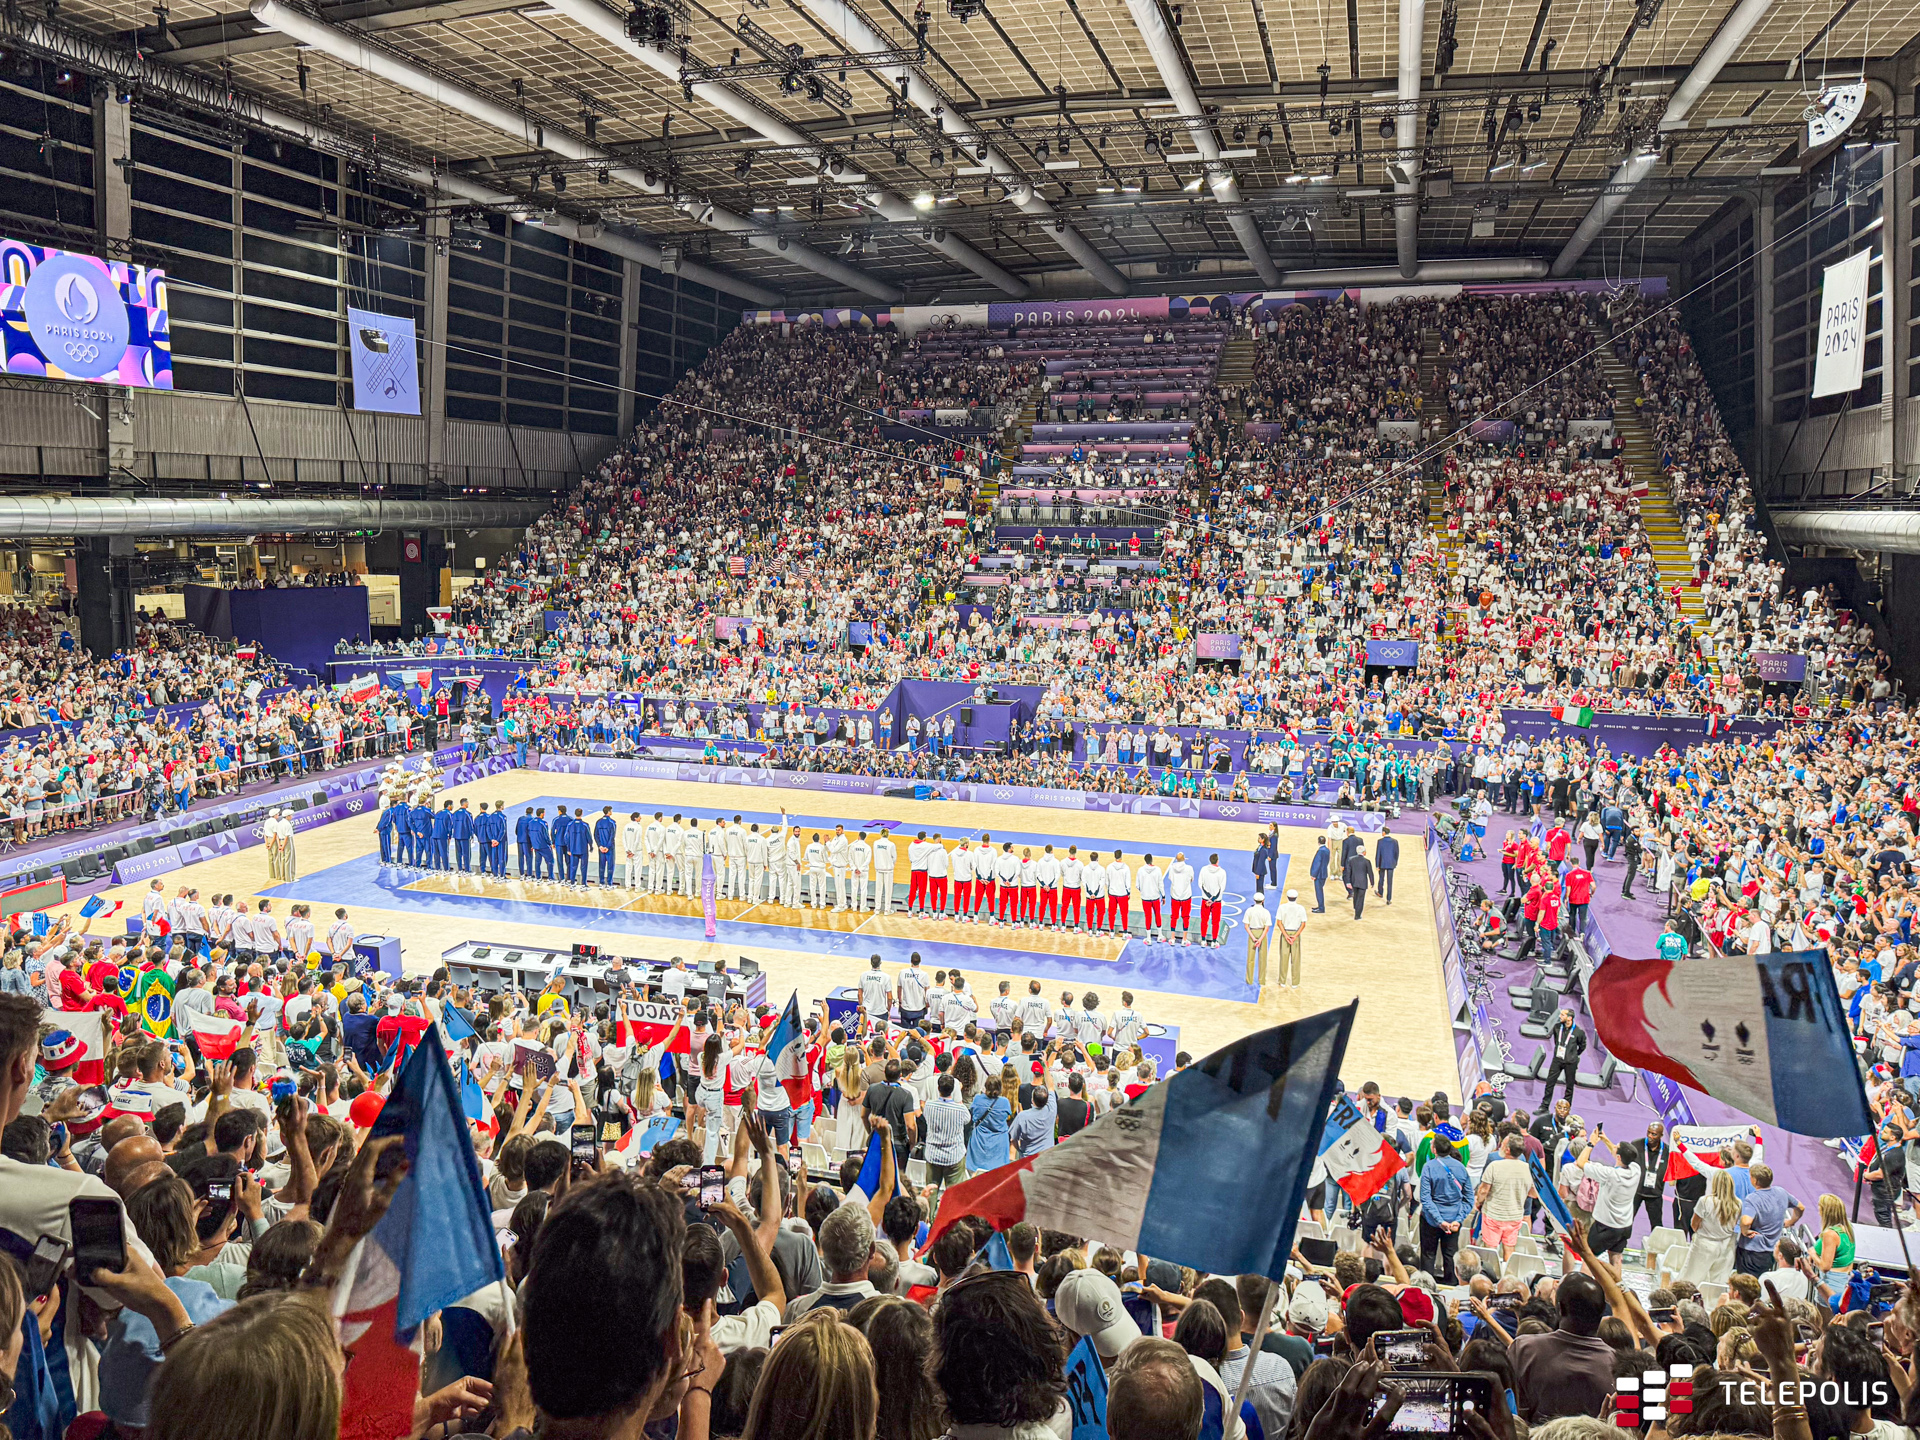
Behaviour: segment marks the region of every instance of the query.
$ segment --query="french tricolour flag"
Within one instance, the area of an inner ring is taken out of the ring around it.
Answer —
[[[776,1076],[787,1091],[790,1104],[804,1097],[807,1074],[807,1055],[806,1034],[801,1022],[796,989],[767,1040],[766,1055],[774,1062]]]
[[[184,1019],[202,1057],[208,1060],[222,1060],[230,1058],[239,1046],[246,1027],[243,1022],[229,1019],[215,1014],[193,1010],[181,1010],[176,1012],[177,1017]]]
[[[444,1043],[433,1029],[432,1042],[414,1045],[368,1139],[401,1134],[410,1168],[382,1221],[357,1246],[333,1300],[342,1340],[353,1359],[346,1372],[340,1431],[342,1440],[390,1440],[413,1430],[413,1402],[419,1391],[419,1357],[411,1345],[416,1330],[428,1316],[503,1278],[503,1267],[458,1085],[448,1065]]]
[[[1368,1116],[1344,1093],[1337,1098],[1321,1132],[1319,1150],[1309,1185],[1332,1179],[1357,1204],[1363,1204],[1391,1180],[1406,1163],[1397,1150],[1390,1146]]]
[[[1590,976],[1588,997],[1597,1032],[1606,1049],[1622,1063],[1657,1073],[1707,1094],[1755,1120],[1792,1133],[1821,1138],[1844,1138],[1871,1133],[1874,1128],[1852,1049],[1850,1027],[1824,950],[1668,960],[1636,960],[1610,955]]]
[[[926,1241],[930,1245],[961,1216],[978,1213],[1000,1230],[1022,1220],[1217,1274],[1255,1273],[1281,1279],[1290,1254],[1298,1216],[1358,1002],[1248,1036],[1150,1088],[1133,1103],[1112,1111],[1053,1148],[986,1173],[946,1191]]]

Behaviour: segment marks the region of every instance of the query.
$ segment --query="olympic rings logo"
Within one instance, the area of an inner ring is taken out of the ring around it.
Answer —
[[[98,358],[100,354],[99,346],[89,343],[69,340],[63,344],[63,349],[68,358],[83,363],[90,363]]]

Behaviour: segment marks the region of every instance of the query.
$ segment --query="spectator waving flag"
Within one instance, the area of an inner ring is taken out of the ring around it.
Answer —
[[[1763,1163],[1764,1142],[1761,1130],[1748,1123],[1743,1122],[1719,1126],[1697,1125],[1674,1125],[1669,1130],[1670,1147],[1668,1161],[1663,1178],[1669,1182],[1703,1175],[1723,1167],[1722,1150],[1744,1140],[1753,1146],[1752,1163]]]
[[[340,1433],[342,1440],[385,1440],[412,1432],[413,1401],[419,1392],[419,1357],[410,1346],[415,1330],[428,1316],[503,1278],[502,1264],[458,1086],[436,1032],[433,1043],[415,1044],[368,1138],[402,1135],[409,1168],[387,1212],[351,1256],[333,1303],[342,1339],[352,1358],[345,1380]]]
[[[89,919],[104,915],[109,918],[123,908],[124,901],[108,902],[104,896],[97,894],[86,899],[83,903],[79,913],[82,919]]]
[[[860,1203],[866,1204],[879,1192],[884,1169],[884,1144],[881,1136],[877,1134],[870,1137],[859,1175],[852,1189],[859,1191]],[[901,1194],[901,1177],[895,1173],[893,1195]],[[931,1244],[937,1233],[937,1228],[935,1233],[929,1234],[927,1244]],[[997,1175],[1000,1171],[988,1172]],[[943,1202],[942,1213],[946,1209]]]
[[[184,1019],[189,1035],[197,1045],[200,1055],[206,1060],[223,1060],[231,1057],[240,1044],[246,1027],[244,1022],[230,1019],[216,1014],[184,1008],[178,1012],[179,1018]]]
[[[946,1191],[926,1242],[929,1246],[963,1215],[980,1214],[1000,1230],[1022,1220],[1217,1274],[1284,1276],[1300,1207],[1357,1009],[1356,1003],[1250,1035],[1148,1089],[1136,1101],[1106,1114],[1049,1150],[988,1172]]]
[[[1535,1192],[1541,1207],[1558,1226],[1563,1234],[1571,1231],[1572,1218],[1567,1205],[1539,1157],[1531,1154],[1527,1156]]]
[[[807,1077],[806,1062],[807,1053],[806,1034],[801,1022],[796,989],[767,1040],[766,1053],[775,1066],[775,1074],[788,1094],[790,1104],[804,1098]]]
[[[1853,1053],[1849,1028],[1825,952],[1809,951],[1668,960],[1633,960],[1611,955],[1592,974],[1587,992],[1599,1039],[1621,1062],[1660,1074],[1707,1094],[1760,1121],[1792,1133],[1821,1138],[1843,1138],[1869,1133],[1874,1127]]]
[[[131,991],[133,1007],[140,1026],[153,1036],[167,1038],[174,1034],[173,1011],[174,983],[169,975],[162,969],[155,968],[141,972]]]
[[[1309,1181],[1310,1188],[1331,1178],[1357,1204],[1362,1204],[1389,1182],[1405,1163],[1398,1151],[1391,1147],[1369,1117],[1344,1093],[1336,1099],[1320,1136],[1319,1151]]]

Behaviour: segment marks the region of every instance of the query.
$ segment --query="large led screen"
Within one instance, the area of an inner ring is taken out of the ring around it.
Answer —
[[[165,271],[6,239],[0,241],[0,320],[4,324],[5,368],[11,374],[161,389],[173,388]]]

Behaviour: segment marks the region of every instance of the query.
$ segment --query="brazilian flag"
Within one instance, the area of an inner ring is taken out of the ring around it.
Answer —
[[[172,980],[164,970],[155,968],[140,976],[133,990],[131,1003],[140,1023],[147,1032],[157,1037],[166,1038],[173,1034],[172,1008],[175,988]]]

